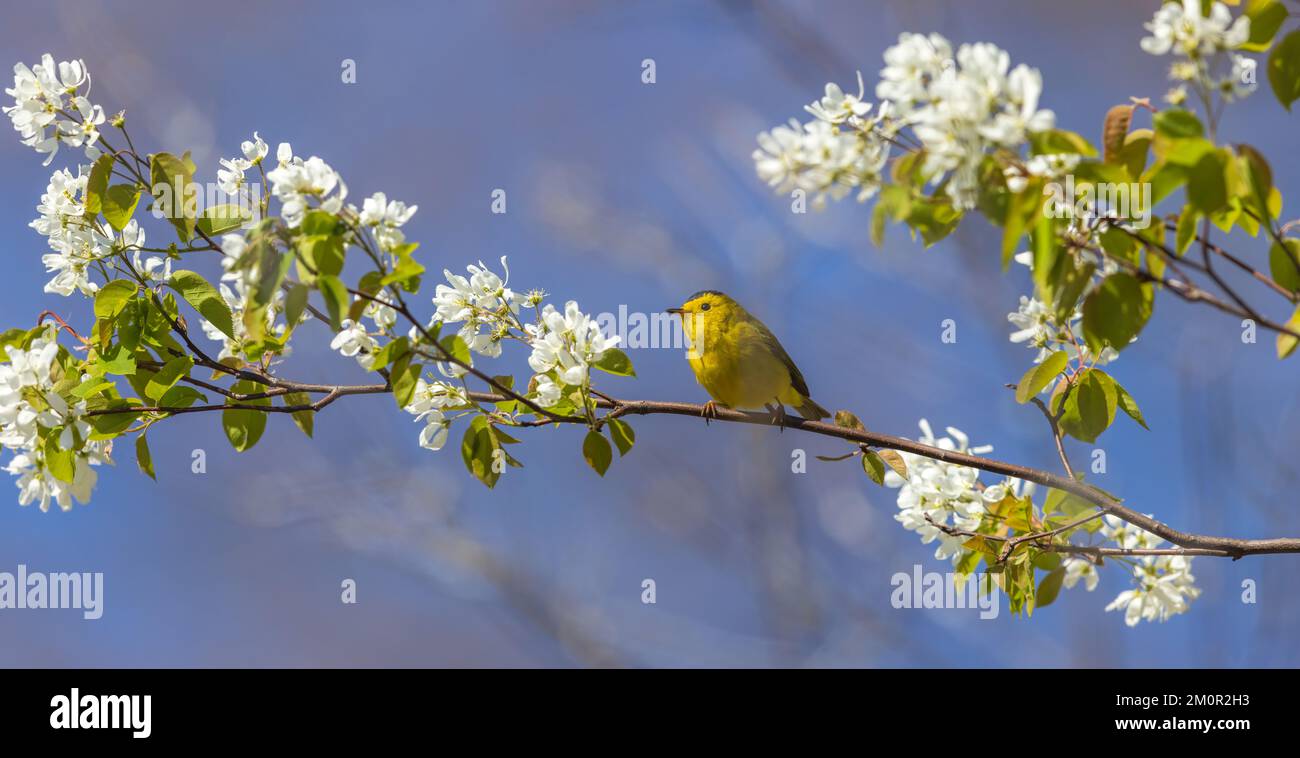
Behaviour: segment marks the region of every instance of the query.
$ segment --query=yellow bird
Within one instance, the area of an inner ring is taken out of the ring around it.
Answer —
[[[688,348],[688,360],[699,382],[713,399],[705,405],[703,416],[716,417],[717,407],[756,410],[763,407],[773,415],[773,423],[783,424],[786,404],[796,408],[805,419],[817,420],[830,416],[829,412],[813,401],[803,375],[777,339],[765,325],[730,297],[718,291],[706,290],[693,295],[679,308],[670,308],[667,312],[680,314]]]

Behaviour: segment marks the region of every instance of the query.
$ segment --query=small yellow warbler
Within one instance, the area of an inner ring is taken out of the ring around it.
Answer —
[[[706,404],[704,411],[705,419],[715,415],[718,406],[740,409],[766,408],[773,416],[773,423],[783,423],[785,404],[795,407],[805,419],[816,420],[830,416],[829,412],[812,400],[804,377],[772,332],[758,319],[727,295],[713,290],[705,290],[692,295],[681,308],[670,308],[667,312],[681,315],[683,329],[688,343],[688,359],[699,382],[713,399]]]

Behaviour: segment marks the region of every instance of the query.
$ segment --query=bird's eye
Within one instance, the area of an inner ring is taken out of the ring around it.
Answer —
[[[705,303],[701,305],[701,309],[702,311],[706,311],[710,310],[711,306],[709,303]]]

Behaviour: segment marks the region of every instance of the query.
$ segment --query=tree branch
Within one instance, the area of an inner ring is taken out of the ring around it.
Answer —
[[[901,437],[787,416],[782,427],[861,444],[906,452],[942,462],[965,466],[1020,479],[1073,494],[1099,507],[1103,515],[1110,514],[1147,531],[1181,548],[1199,551],[1194,553],[1184,551],[1180,554],[1209,555],[1236,559],[1246,555],[1288,553],[1300,553],[1300,538],[1245,539],[1193,534],[1180,531],[1154,518],[1128,508],[1117,498],[1092,485],[1052,473],[1019,465],[931,446]],[[606,418],[634,415],[673,415],[702,417],[705,405],[681,402],[637,400],[596,399],[596,405],[609,411]],[[772,426],[770,414],[719,408],[710,420],[755,425]],[[504,396],[485,393],[471,393],[471,399],[482,402],[497,402],[509,399]],[[585,421],[576,417],[560,423],[575,423]]]

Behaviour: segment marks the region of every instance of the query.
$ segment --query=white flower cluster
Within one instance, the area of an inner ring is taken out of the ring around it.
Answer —
[[[522,306],[534,306],[540,301],[541,293],[520,294],[508,288],[509,270],[506,257],[502,256],[500,261],[505,273],[504,278],[494,273],[481,262],[467,266],[470,277],[465,277],[444,269],[447,284],[436,285],[433,303],[437,308],[435,318],[445,324],[464,323],[458,334],[471,351],[489,357],[498,357],[501,353],[501,341],[513,331],[523,329],[518,317]]]
[[[36,210],[41,215],[28,225],[46,238],[52,253],[43,254],[42,262],[53,276],[43,289],[48,293],[69,296],[75,291],[93,297],[99,286],[89,279],[90,268],[97,261],[118,251],[136,248],[135,261],[142,273],[150,273],[162,263],[162,259],[140,260],[138,248],[144,245],[145,234],[133,218],[118,236],[109,228],[86,218],[85,195],[91,166],[79,166],[76,175],[67,169],[55,170]]]
[[[799,189],[812,196],[815,209],[824,207],[827,197],[839,200],[856,190],[859,203],[869,199],[879,190],[881,174],[889,155],[889,144],[873,132],[880,118],[867,118],[872,105],[862,101],[862,81],[859,73],[859,94],[847,94],[835,83],[827,83],[824,97],[805,108],[817,118],[804,124],[792,118],[787,126],[779,126],[758,136],[759,148],[752,153],[758,175],[778,192],[783,194]]]
[[[905,34],[885,54],[886,65],[876,95],[889,104],[891,116],[911,128],[925,149],[924,170],[936,180],[949,175],[947,192],[958,207],[974,208],[979,191],[979,167],[989,149],[1000,148],[1018,151],[1032,133],[1053,128],[1055,121],[1054,112],[1037,107],[1043,86],[1040,71],[1022,64],[1010,69],[1009,53],[990,43],[963,44],[953,57],[950,43],[940,35]]]
[[[419,444],[423,447],[435,451],[443,447],[448,437],[450,421],[445,414],[446,409],[467,406],[470,400],[464,389],[442,381],[427,381],[419,379],[410,404],[403,410],[415,416],[415,421],[425,424],[419,436]]]
[[[1084,156],[1072,153],[1058,153],[1056,154],[1038,155],[1032,156],[1022,164],[1012,164],[1005,167],[1003,171],[1009,190],[1014,193],[1020,193],[1026,188],[1031,177],[1053,180],[1060,179],[1071,173]]]
[[[394,200],[389,201],[384,193],[379,192],[364,200],[359,219],[362,225],[372,228],[377,242],[383,251],[391,251],[405,243],[405,237],[400,228],[408,222],[418,210],[418,206],[408,206],[403,202]]]
[[[886,486],[899,488],[897,503],[899,511],[894,517],[907,530],[917,532],[923,544],[939,541],[935,556],[938,560],[951,559],[955,565],[966,551],[962,546],[969,538],[946,534],[940,527],[948,526],[967,531],[977,530],[986,512],[986,504],[999,502],[1009,493],[1015,496],[1032,494],[1035,485],[1011,478],[1000,483],[981,489],[978,470],[900,451],[909,476],[905,479],[891,469],[886,471],[884,482]],[[952,427],[945,428],[948,436],[936,438],[928,421],[923,418],[919,423],[922,434],[918,441],[945,450],[981,455],[991,452],[993,448],[988,445],[970,447],[968,435]]]
[[[20,135],[22,143],[47,156],[43,165],[49,165],[61,146],[85,147],[87,157],[93,160],[100,154],[94,144],[99,138],[99,128],[105,121],[104,110],[87,100],[91,84],[90,76],[82,60],[55,63],[52,55],[44,54],[40,63],[31,67],[19,62],[14,68],[14,86],[4,92],[14,98],[14,105],[2,108]]]
[[[1090,362],[1098,366],[1106,365],[1118,358],[1119,352],[1107,345],[1094,357],[1082,334],[1082,310],[1077,305],[1065,323],[1059,323],[1052,308],[1035,297],[1021,295],[1017,311],[1008,314],[1007,318],[1017,329],[1008,337],[1012,343],[1022,343],[1038,352],[1033,363],[1039,363],[1054,351],[1065,350],[1071,361]],[[1118,270],[1118,264],[1108,258],[1099,258],[1084,249],[1079,253],[1082,258],[1098,266],[1090,283],[1086,286],[1084,294],[1095,288],[1104,277]],[[1033,252],[1022,252],[1015,256],[1015,261],[1032,269]]]
[[[973,209],[979,192],[979,167],[990,150],[1001,148],[1018,151],[1032,133],[1054,127],[1054,112],[1037,107],[1043,86],[1039,71],[1022,64],[1012,70],[1008,53],[989,43],[962,45],[953,56],[951,44],[940,35],[903,34],[884,54],[885,65],[875,93],[882,103],[874,118],[868,118],[871,106],[862,100],[864,88],[859,75],[859,95],[848,95],[836,84],[827,84],[823,98],[805,108],[818,119],[802,126],[797,121],[758,135],[760,149],[752,153],[759,176],[783,194],[797,188],[813,193],[820,204],[828,196],[838,200],[857,188],[859,201],[873,196],[878,188],[891,143],[908,127],[924,152],[923,169],[933,182],[946,181],[946,191],[956,206]]]
[[[885,473],[885,485],[899,489],[895,519],[906,529],[918,533],[923,544],[939,542],[934,556],[940,560],[950,559],[955,566],[968,552],[963,546],[968,537],[945,534],[942,526],[976,532],[989,506],[1007,496],[1032,497],[1036,485],[1013,478],[981,489],[978,470],[901,451],[909,475],[905,478],[890,469]],[[1188,609],[1189,602],[1201,594],[1190,571],[1190,558],[1179,556],[1138,556],[1132,559],[1133,579],[1138,588],[1120,593],[1105,610],[1125,610],[1126,625],[1133,626],[1142,620],[1163,621]],[[1125,549],[1159,548],[1163,543],[1161,539],[1114,516],[1106,515],[1099,533],[1113,546]],[[990,445],[971,447],[966,433],[948,426],[946,437],[936,438],[927,419],[918,422],[922,433],[918,441],[941,449],[979,455],[993,451]],[[1064,559],[1064,586],[1071,589],[1082,582],[1089,592],[1099,584],[1098,567],[1084,557],[1071,556]]]
[[[501,355],[502,341],[508,338],[523,342],[533,348],[528,362],[535,372],[527,396],[541,408],[555,407],[567,390],[570,394],[587,391],[590,367],[618,344],[619,338],[604,335],[595,319],[581,311],[576,302],[569,301],[562,313],[549,304],[536,311],[537,322],[525,324],[519,317],[524,308],[538,308],[545,294],[535,290],[523,295],[508,288],[509,270],[505,256],[500,259],[506,277],[502,278],[481,263],[467,266],[468,277],[444,271],[447,284],[437,285],[433,302],[437,308],[433,324],[462,324],[458,334],[472,352],[489,357]],[[471,406],[465,387],[446,381],[420,378],[406,410],[424,425],[420,435],[420,445],[434,451],[444,446],[452,420],[445,411]],[[372,338],[354,324],[345,339],[341,333],[333,346],[341,351],[373,349]],[[465,369],[448,362],[438,363],[439,373],[454,381],[465,375]],[[418,346],[424,336],[414,327],[408,336]]]
[[[553,405],[559,400],[563,387],[585,388],[591,365],[599,361],[609,349],[616,347],[620,340],[620,336],[605,336],[595,319],[581,311],[575,301],[567,301],[563,314],[550,304],[545,306],[537,323],[525,327],[533,350],[527,362],[537,375],[538,389],[543,405],[548,401]]]
[[[219,283],[219,292],[223,299],[231,310],[234,338],[230,337],[206,320],[201,320],[201,326],[206,336],[211,340],[222,343],[222,348],[216,359],[220,360],[232,357],[243,358],[245,344],[249,337],[244,320],[244,312],[250,305],[251,295],[256,285],[249,285],[241,278],[236,278],[233,282],[233,286],[224,281]],[[266,333],[281,337],[288,326],[282,322],[277,322],[277,318],[284,310],[285,293],[277,291],[273,296],[270,306],[264,312],[264,329]],[[287,357],[291,352],[291,347],[286,345],[280,353],[280,357]],[[304,313],[304,320],[309,316]]]
[[[272,193],[281,203],[281,215],[289,228],[297,228],[310,207],[308,203],[309,198],[315,198],[319,208],[330,213],[338,213],[342,208],[347,195],[347,188],[339,174],[319,157],[313,156],[305,160],[294,156],[290,143],[279,143],[277,150],[278,166],[267,174]]]
[[[252,139],[241,143],[241,152],[243,156],[229,159],[224,158],[220,160],[221,169],[217,171],[218,187],[225,193],[231,195],[238,195],[246,184],[245,172],[252,168],[261,164],[268,152],[268,146],[255,131]]]
[[[1133,627],[1141,620],[1163,622],[1171,616],[1188,611],[1189,603],[1200,595],[1200,589],[1195,586],[1190,557],[1175,555],[1138,556],[1132,568],[1136,588],[1122,592],[1106,607],[1106,611],[1125,610],[1125,624]],[[1106,515],[1101,533],[1119,547],[1127,549],[1150,549],[1162,547],[1163,539],[1110,515]]]
[[[1152,20],[1144,25],[1151,34],[1140,41],[1140,46],[1145,52],[1159,56],[1172,53],[1180,57],[1170,68],[1170,78],[1181,83],[1191,83],[1207,95],[1216,91],[1228,102],[1246,96],[1256,89],[1256,60],[1236,53],[1250,38],[1250,19],[1244,15],[1234,20],[1228,7],[1222,2],[1213,2],[1207,15],[1203,14],[1201,0],[1182,0],[1182,3],[1165,3],[1157,10]],[[1166,98],[1177,106],[1186,98],[1185,85],[1179,84]]]
[[[7,361],[0,364],[0,445],[15,454],[4,469],[19,478],[16,483],[20,491],[19,503],[25,506],[37,501],[42,511],[47,511],[52,500],[63,510],[71,509],[74,499],[83,504],[88,502],[97,477],[93,467],[106,462],[110,463],[111,441],[88,441],[90,426],[83,417],[86,409],[84,400],[72,407],[54,389],[54,371],[59,350],[54,327],[50,326],[44,334],[33,341],[27,350],[12,346],[6,348]],[[70,456],[69,466],[72,482],[65,481],[52,471],[43,444],[43,434],[59,432],[58,446]]]

